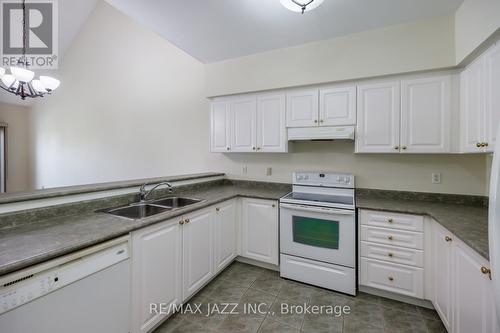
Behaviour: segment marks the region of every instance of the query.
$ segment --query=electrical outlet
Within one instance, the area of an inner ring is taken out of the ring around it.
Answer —
[[[266,170],[266,174],[267,176],[271,176],[272,174],[272,168],[271,167],[267,167]]]
[[[441,184],[441,173],[432,173],[432,184]]]
[[[248,170],[247,165],[243,165],[242,168],[242,173],[245,174],[249,171]]]

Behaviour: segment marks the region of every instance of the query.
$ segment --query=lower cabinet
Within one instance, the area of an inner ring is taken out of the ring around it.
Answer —
[[[143,332],[148,332],[168,315],[153,310],[159,310],[160,304],[166,305],[165,309],[174,304],[178,304],[182,301],[181,297],[182,289],[181,281],[182,277],[181,262],[181,226],[176,218],[132,233],[132,332],[136,333]]]
[[[482,333],[496,333],[500,332],[497,322],[492,294],[492,285],[489,275],[489,263],[464,243],[435,221],[433,227],[433,275],[434,289],[432,302],[448,331],[455,333],[477,332]]]
[[[237,210],[236,199],[216,205],[215,212],[214,226],[215,230],[215,271],[216,273],[220,271],[232,261],[237,255]]]
[[[242,203],[241,225],[242,229],[241,238],[241,256],[271,264],[277,265],[279,249],[278,240],[278,205],[276,201],[270,200],[243,198]]]
[[[179,222],[182,224],[182,245],[183,267],[183,300],[185,300],[210,280],[214,273],[213,260],[214,246],[213,237],[214,219],[213,208],[198,211],[188,215]]]
[[[244,246],[243,256],[264,262],[274,264],[278,263],[278,206],[275,200],[243,199],[238,198],[230,200],[132,232],[132,317],[131,321],[132,333],[141,333],[150,332],[170,314],[168,310],[188,299],[234,259],[238,255],[239,240],[238,235],[240,220],[244,225],[240,238]],[[241,201],[242,209],[238,208]]]

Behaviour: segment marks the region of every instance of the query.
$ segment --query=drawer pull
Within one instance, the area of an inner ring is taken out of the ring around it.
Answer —
[[[389,241],[390,239],[392,241],[393,240],[393,236],[391,235],[387,237]]]
[[[392,223],[395,221],[391,218],[389,218],[388,221],[388,223]]]
[[[395,255],[392,253],[388,253],[389,258],[390,257],[393,257]]]
[[[452,238],[448,236],[444,236],[446,237],[444,238],[446,242],[451,242],[452,240]]]
[[[391,276],[389,276],[388,279],[390,281],[394,281],[394,278]]]
[[[481,272],[486,275],[486,273],[491,281],[491,269],[488,268],[484,266],[481,267]]]

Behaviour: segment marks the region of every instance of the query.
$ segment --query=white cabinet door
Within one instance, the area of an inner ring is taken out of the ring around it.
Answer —
[[[263,152],[287,152],[288,143],[287,142],[285,120],[285,94],[273,94],[271,95],[261,95],[257,97],[257,150]]]
[[[213,210],[210,208],[198,211],[190,215],[183,219],[182,233],[183,249],[183,300],[185,300],[205,284],[213,276],[213,250],[214,246],[213,237]]]
[[[451,117],[450,107],[451,91],[451,76],[441,76],[439,77],[434,77],[406,80],[402,80],[401,113],[401,151],[405,153],[445,153],[450,152],[450,139]]]
[[[480,146],[484,139],[484,78],[484,59],[480,58],[462,72],[460,78],[461,84],[460,89],[461,103],[461,139],[462,151],[467,152],[482,152],[485,150]]]
[[[242,201],[242,252],[241,256],[276,265],[278,264],[278,211],[277,202],[272,200],[265,200],[244,198]]]
[[[152,312],[150,304],[166,304],[167,311],[171,305],[181,303],[181,297],[181,229],[177,219],[149,227],[132,233],[132,332],[136,333],[143,332],[148,332],[168,315]]]
[[[217,205],[215,209],[215,216],[214,220],[215,224],[214,228],[215,230],[215,272],[218,272],[230,263],[237,255],[237,219],[236,200],[230,200]]]
[[[211,129],[210,127],[211,135],[211,152],[225,152],[230,150],[230,102],[226,100],[224,101],[215,101],[211,103]]]
[[[356,152],[361,153],[399,153],[400,127],[400,84],[398,80],[394,82],[390,82],[367,84],[358,86],[357,99],[357,105],[358,109],[357,114]]]
[[[466,245],[460,241],[454,241],[453,250],[453,256],[454,258],[452,275],[454,283],[453,290],[453,302],[454,306],[452,330],[455,333],[468,333],[472,332],[485,333],[497,332],[499,331],[492,299],[492,285],[488,275],[481,272],[482,267],[489,267],[488,262],[475,253]]]
[[[433,279],[432,277],[434,294],[432,302],[442,321],[447,330],[451,332],[452,300],[452,288],[451,284],[452,278],[451,272],[452,258],[452,242],[454,238],[451,233],[433,221],[432,250],[434,254],[433,259]]]
[[[319,114],[318,107],[318,89],[312,89],[308,90],[295,91],[287,93],[286,121],[287,127],[306,127],[318,125],[318,118]]]
[[[496,43],[498,44],[490,50],[488,52],[485,57],[485,71],[486,75],[485,92],[485,140],[488,145],[485,150],[493,153],[496,142],[497,129],[500,123],[500,43]]]
[[[236,152],[252,152],[256,146],[256,97],[246,97],[244,98],[238,98],[232,101],[231,106],[231,151]]]
[[[351,125],[356,125],[356,86],[350,86],[348,87],[335,87],[320,89],[319,118],[319,124],[322,126]]]

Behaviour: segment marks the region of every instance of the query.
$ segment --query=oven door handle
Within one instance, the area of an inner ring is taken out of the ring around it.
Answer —
[[[355,214],[354,210],[345,210],[332,208],[328,208],[309,206],[298,205],[294,204],[280,203],[280,208],[286,208],[290,209],[295,210],[310,212],[315,212],[332,214],[347,215],[353,215]]]

